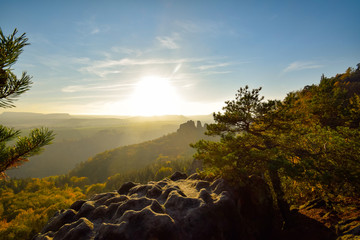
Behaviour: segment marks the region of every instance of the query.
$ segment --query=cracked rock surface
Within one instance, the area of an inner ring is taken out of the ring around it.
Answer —
[[[102,240],[121,239],[172,239],[176,240],[193,239],[264,239],[271,234],[272,223],[274,216],[271,195],[268,187],[262,179],[251,176],[242,188],[235,190],[228,185],[225,180],[219,179],[212,181],[207,181],[194,174],[188,177],[181,173],[175,173],[170,177],[157,182],[150,182],[146,184],[140,184],[129,182],[122,185],[118,191],[98,194],[87,200],[80,200],[73,203],[69,209],[59,211],[48,223],[41,232],[34,237],[35,240],[88,239]]]

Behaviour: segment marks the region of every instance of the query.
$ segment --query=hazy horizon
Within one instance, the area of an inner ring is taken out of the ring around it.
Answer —
[[[100,114],[95,114],[97,113],[89,114],[84,114],[78,113],[72,114],[74,113],[58,112],[40,112],[20,111],[10,111],[4,110],[6,111],[0,111],[0,115],[3,114],[11,113],[18,114],[27,114],[32,115],[30,114],[41,115],[60,115],[79,116],[86,116],[103,117],[101,116],[108,117],[142,117],[146,118],[159,117],[163,117],[182,116],[187,117],[206,116],[212,116],[212,113],[208,114],[196,114],[192,115],[178,114],[173,114],[153,115],[120,115]]]

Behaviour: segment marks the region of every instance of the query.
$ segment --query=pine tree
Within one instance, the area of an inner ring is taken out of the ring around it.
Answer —
[[[216,142],[202,140],[192,145],[198,150],[194,157],[204,162],[205,168],[210,167],[218,172],[225,177],[235,180],[245,174],[246,175],[256,174],[262,176],[266,171],[269,174],[273,188],[276,194],[278,206],[285,220],[290,222],[289,215],[289,206],[285,200],[278,171],[282,165],[277,152],[277,147],[276,136],[269,134],[268,130],[274,126],[274,114],[278,101],[263,101],[264,97],[259,95],[261,88],[249,90],[248,86],[239,89],[235,100],[225,102],[224,112],[213,113],[215,123],[208,125],[206,134],[221,137],[220,141]]]
[[[24,71],[20,79],[13,73],[11,68],[18,59],[19,55],[23,52],[23,47],[29,44],[25,33],[18,37],[16,36],[17,32],[17,28],[8,36],[4,35],[0,28],[0,108],[10,108],[15,107],[14,102],[19,96],[29,90],[32,84],[31,77]],[[19,166],[30,157],[41,152],[43,146],[47,145],[54,139],[54,133],[46,128],[32,129],[28,137],[20,137],[20,131],[15,129],[0,125],[0,177],[6,177],[5,171],[11,168]],[[16,137],[17,139],[14,144],[9,146],[9,142],[14,140]]]
[[[310,90],[315,87],[305,87],[303,91],[289,94],[284,101],[263,101],[263,97],[259,95],[261,88],[249,90],[247,86],[238,90],[235,100],[225,102],[226,104],[222,112],[214,113],[214,123],[208,125],[206,134],[219,137],[219,141],[203,140],[191,145],[198,151],[193,157],[204,162],[204,173],[210,175],[219,175],[232,181],[236,184],[242,184],[243,179],[250,175],[257,175],[268,180],[274,191],[278,208],[287,227],[293,224],[293,216],[290,211],[288,198],[291,193],[290,188],[300,184],[306,189],[310,186],[312,192],[316,190],[316,195],[326,197],[327,199],[334,198],[338,195],[354,197],[360,195],[360,170],[359,166],[360,146],[360,136],[359,127],[338,126],[334,129],[330,124],[320,121],[325,114],[311,111],[313,107],[319,109],[321,102],[311,102],[310,100],[322,93]],[[346,121],[356,123],[359,106],[357,96],[350,99],[352,114]],[[331,98],[323,107],[333,103]],[[335,109],[343,105],[339,104],[331,107]],[[326,94],[332,91],[327,89]]]

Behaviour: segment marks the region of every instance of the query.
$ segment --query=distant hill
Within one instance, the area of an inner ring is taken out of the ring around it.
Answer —
[[[66,113],[46,114],[35,113],[27,112],[4,112],[0,114],[0,123],[3,125],[20,128],[35,127],[44,125],[47,126],[52,125],[50,126],[58,125],[67,120],[71,119],[70,115]]]
[[[130,121],[123,119],[106,116],[102,117],[90,116],[75,116],[65,113],[42,114],[38,113],[24,112],[3,112],[0,116],[0,123],[4,125],[13,127],[18,128],[26,129],[27,128],[43,126],[51,128],[78,127],[86,127],[93,126],[91,127],[107,126],[111,125],[111,126],[123,124]]]
[[[210,115],[196,115],[192,116],[174,115],[152,116],[147,116],[149,117],[144,116],[140,116],[132,117],[127,118],[126,120],[131,121],[137,122],[137,121],[141,122],[154,121],[179,121],[183,122],[187,121],[191,119],[196,119],[200,121],[208,123],[213,122],[213,118],[212,114],[208,114]]]
[[[176,116],[142,117],[110,116],[72,115],[65,113],[46,114],[14,112],[5,112],[0,114],[0,124],[22,130],[23,135],[27,135],[30,129],[44,126],[54,131],[56,135],[53,144],[45,147],[45,151],[42,154],[31,157],[29,162],[27,162],[17,169],[12,169],[6,172],[11,177],[23,178],[30,177],[44,177],[55,175],[65,174],[72,169],[79,163],[103,151],[126,145],[135,144],[154,139],[175,131],[181,123],[185,122],[192,117]],[[210,123],[210,116],[202,116],[202,119],[209,119]]]
[[[67,119],[71,118],[70,114],[66,113],[58,113],[46,114],[27,112],[4,112],[0,114],[0,118],[3,119],[25,118],[28,119],[55,119],[53,118],[60,119]]]
[[[44,177],[55,175],[65,174],[72,169],[79,163],[86,160],[98,153],[121,146],[140,143],[160,137],[177,130],[180,124],[194,118],[193,117],[176,115],[168,116],[144,117],[114,116],[71,115],[64,113],[45,114],[25,112],[4,112],[0,114],[0,124],[17,129],[20,129],[25,136],[30,129],[44,126],[54,131],[56,135],[53,144],[45,147],[45,151],[42,154],[31,157],[29,162],[16,169],[12,169],[6,172],[11,177],[23,178],[30,177]],[[205,116],[198,116],[201,120],[205,119],[205,122],[211,122],[211,115]]]
[[[105,181],[108,177],[118,173],[125,173],[133,170],[140,169],[154,162],[160,155],[173,157],[180,156],[192,156],[194,150],[188,145],[208,136],[204,136],[205,128],[199,121],[195,126],[195,121],[189,121],[186,123],[181,125],[177,132],[172,133],[157,139],[138,144],[121,147],[98,154],[94,157],[80,164],[70,172],[70,176],[86,177],[93,183]]]
[[[179,124],[192,119],[196,119],[208,123],[213,122],[213,118],[211,114],[209,115],[190,116],[176,115],[152,116],[145,117],[143,116],[111,116],[103,115],[105,116],[91,115],[71,115],[67,113],[56,113],[46,114],[27,112],[4,112],[0,114],[0,124],[13,127],[26,129],[26,128],[42,126],[54,128],[93,127],[116,126],[138,123],[149,123],[153,122],[162,123],[175,123]]]

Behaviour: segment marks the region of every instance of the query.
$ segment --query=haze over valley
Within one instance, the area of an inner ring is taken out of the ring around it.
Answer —
[[[67,114],[49,114],[5,112],[0,115],[0,121],[4,124],[22,130],[24,136],[31,129],[37,127],[46,127],[53,130],[56,135],[54,143],[46,147],[42,154],[31,157],[29,162],[24,163],[21,168],[12,169],[7,173],[11,177],[23,178],[30,177],[43,177],[66,174],[78,164],[101,152],[122,146],[140,143],[158,138],[170,133],[175,132],[181,124],[189,120],[200,120],[204,123],[209,123],[213,121],[212,116],[183,116],[179,115],[150,117],[108,116],[75,116]]]

